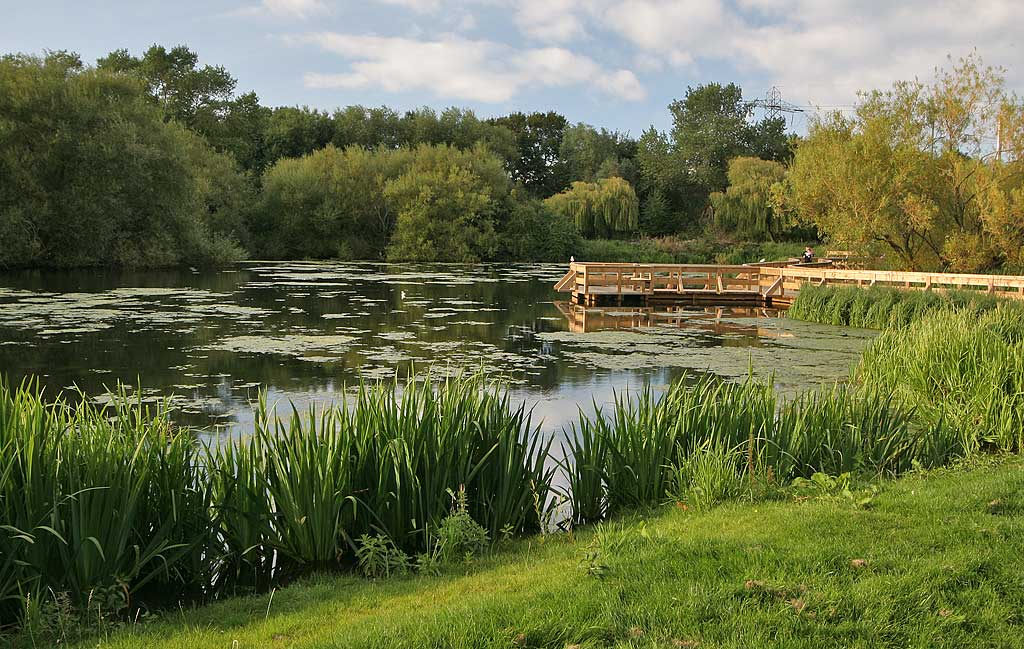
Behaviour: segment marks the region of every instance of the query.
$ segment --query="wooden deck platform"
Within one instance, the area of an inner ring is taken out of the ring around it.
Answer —
[[[565,276],[554,285],[555,291],[571,293],[573,302],[586,306],[637,306],[660,305],[721,306],[787,308],[803,285],[852,285],[864,287],[878,285],[921,290],[976,290],[1005,297],[1024,298],[1024,276],[1013,276],[836,269],[828,259],[810,264],[775,262],[753,265],[657,264],[573,262]]]

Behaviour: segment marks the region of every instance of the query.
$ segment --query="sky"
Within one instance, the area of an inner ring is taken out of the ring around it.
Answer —
[[[791,129],[801,133],[816,110],[850,110],[859,90],[883,88],[900,79],[930,80],[937,68],[976,49],[986,63],[1005,67],[1008,87],[1024,95],[1024,51],[1019,44],[1021,0],[373,0],[0,0],[0,53],[75,50],[87,63],[119,47],[138,54],[152,44],[187,44],[206,63],[222,65],[237,78],[239,91],[255,90],[264,105],[304,105],[327,110],[350,104],[387,105],[403,110],[420,106],[473,108],[482,118],[514,111],[557,110],[573,122],[584,122],[638,135],[649,126],[670,127],[667,105],[690,87],[709,82],[738,82],[747,98],[755,100],[777,85],[786,101],[807,110],[789,115]]]

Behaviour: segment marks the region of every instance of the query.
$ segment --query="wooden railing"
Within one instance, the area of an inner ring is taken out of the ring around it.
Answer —
[[[762,291],[765,295],[784,295],[787,291],[796,292],[805,284],[825,285],[888,286],[907,289],[934,290],[963,289],[983,291],[987,293],[1007,297],[1024,298],[1024,277],[1018,276],[862,270],[851,270],[831,268],[815,268],[795,266],[780,268],[761,267],[760,272]]]
[[[985,275],[839,269],[832,266],[829,260],[810,264],[768,263],[753,265],[601,263],[573,262],[568,272],[555,286],[557,291],[573,293],[577,296],[661,296],[670,297],[674,294],[724,294],[734,296],[752,294],[768,297],[791,297],[805,284],[825,285],[890,286],[907,289],[933,290],[968,289],[1006,297],[1024,298],[1024,276]]]
[[[663,293],[681,293],[695,290],[716,292],[735,291],[739,290],[753,292],[760,291],[760,270],[757,266],[691,264],[687,265],[673,264],[575,263],[571,264],[569,273],[556,284],[556,290],[587,294],[652,295]]]

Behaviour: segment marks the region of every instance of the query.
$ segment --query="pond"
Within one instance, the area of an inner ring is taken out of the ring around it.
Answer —
[[[610,403],[615,395],[648,384],[659,389],[684,374],[712,373],[733,381],[749,375],[774,379],[777,390],[789,392],[845,378],[873,332],[790,321],[768,310],[691,309],[583,309],[551,289],[566,269],[559,265],[472,265],[277,262],[248,262],[229,269],[213,271],[25,271],[0,274],[0,369],[13,384],[30,375],[37,376],[50,395],[75,386],[99,398],[119,382],[141,387],[144,400],[172,399],[175,420],[218,435],[244,432],[253,422],[249,403],[265,388],[270,403],[291,401],[299,406],[336,399],[362,377],[373,379],[429,367],[435,376],[480,369],[507,376],[514,401],[526,401],[545,430],[557,431],[577,417],[577,408]]]

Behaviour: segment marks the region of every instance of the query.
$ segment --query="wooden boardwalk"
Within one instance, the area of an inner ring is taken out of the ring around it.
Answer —
[[[809,283],[816,285],[890,286],[907,289],[932,290],[967,289],[1007,297],[1024,298],[1024,276],[1014,276],[857,270],[835,268],[829,260],[808,264],[775,262],[753,265],[659,264],[573,262],[565,276],[554,285],[555,291],[571,293],[574,303],[586,306],[618,305],[635,306],[659,305],[789,307],[801,287]]]

